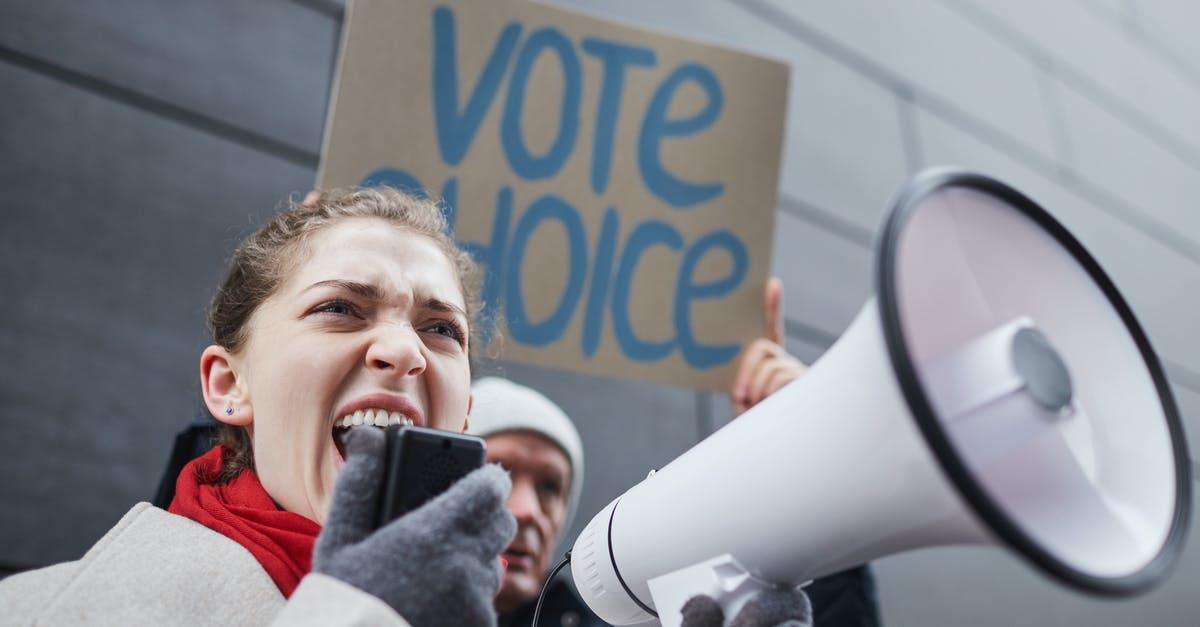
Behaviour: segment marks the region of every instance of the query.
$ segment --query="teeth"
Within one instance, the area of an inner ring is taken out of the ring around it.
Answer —
[[[352,426],[363,425],[371,425],[381,427],[386,427],[390,425],[398,425],[413,426],[415,421],[399,412],[387,412],[385,409],[374,409],[358,410],[351,414],[347,414],[341,419],[335,422],[335,426],[348,428]]]

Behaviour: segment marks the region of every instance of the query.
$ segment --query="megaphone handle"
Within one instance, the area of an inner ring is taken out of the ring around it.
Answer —
[[[715,600],[721,607],[727,620],[734,617],[746,602],[758,592],[776,586],[771,583],[755,578],[728,553],[651,579],[647,582],[661,624],[665,627],[680,627],[682,620],[682,607],[693,597],[704,594]]]

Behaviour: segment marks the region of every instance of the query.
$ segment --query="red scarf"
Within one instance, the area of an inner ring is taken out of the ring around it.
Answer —
[[[310,572],[313,547],[321,526],[298,514],[280,510],[266,492],[253,471],[245,470],[233,480],[223,485],[214,485],[213,480],[220,472],[222,447],[218,446],[184,466],[177,480],[176,494],[167,511],[193,520],[237,542],[249,551],[266,571],[285,597],[290,597],[304,575]]]

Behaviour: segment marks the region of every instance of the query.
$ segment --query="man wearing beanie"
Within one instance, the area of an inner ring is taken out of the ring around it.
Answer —
[[[468,431],[487,440],[487,461],[502,464],[510,473],[514,489],[507,505],[519,524],[516,536],[503,555],[507,566],[495,603],[500,625],[529,625],[547,571],[559,557],[553,554],[560,530],[568,528],[577,508],[583,480],[583,450],[579,435],[573,424],[557,405],[536,391],[500,378],[489,377],[477,380],[472,387],[474,398]],[[560,578],[548,590],[539,621],[541,625],[576,627],[603,624],[574,593],[565,580]]]

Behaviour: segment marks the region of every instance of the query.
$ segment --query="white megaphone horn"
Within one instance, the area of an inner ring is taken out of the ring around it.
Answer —
[[[796,585],[899,551],[942,544],[989,543],[1008,547],[1054,578],[1081,591],[1110,596],[1140,593],[1161,582],[1183,547],[1190,508],[1190,480],[1181,422],[1161,366],[1133,313],[1095,261],[1059,223],[1029,199],[1000,182],[976,174],[944,169],[919,174],[892,203],[877,244],[876,292],[837,342],[799,378],[611,502],[587,525],[572,549],[572,576],[583,599],[602,619],[618,625],[660,619],[665,625],[679,624],[679,607],[694,594],[709,594],[730,609],[764,586]]]

